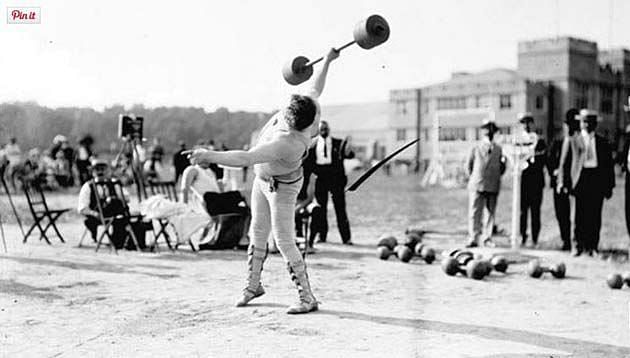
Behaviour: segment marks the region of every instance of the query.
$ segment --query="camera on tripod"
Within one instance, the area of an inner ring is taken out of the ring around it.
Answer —
[[[118,135],[120,138],[135,139],[142,139],[143,135],[143,125],[144,117],[138,117],[132,114],[119,114],[118,131]]]

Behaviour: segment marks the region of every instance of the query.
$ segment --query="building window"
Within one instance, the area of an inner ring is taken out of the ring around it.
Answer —
[[[407,105],[407,101],[396,101],[396,113],[399,114],[403,115],[407,114],[407,110],[406,105]]]
[[[511,131],[512,127],[510,126],[503,126],[498,128],[501,134],[506,135],[511,135]]]
[[[575,106],[579,109],[588,108],[588,93],[589,89],[588,84],[587,84],[579,82],[576,83],[575,100]]]
[[[466,141],[466,128],[447,127],[445,128],[439,128],[439,141]]]
[[[466,97],[443,97],[436,99],[438,100],[437,105],[438,110],[453,109],[465,109],[466,107]]]
[[[396,137],[397,141],[405,141],[406,139],[406,130],[404,129],[397,129],[396,132]]]
[[[422,128],[421,138],[422,138],[426,141],[430,140],[429,139],[429,128]]]
[[[481,106],[481,96],[478,96],[478,95],[474,97],[475,108],[480,108]]]
[[[601,90],[601,96],[600,111],[605,114],[609,114],[613,113],[613,89],[610,87],[602,87]]]
[[[507,109],[512,107],[511,98],[512,96],[508,94],[501,94],[499,98],[500,105],[500,109]]]
[[[536,96],[535,101],[535,108],[539,110],[543,109],[544,105],[544,100],[543,96]]]

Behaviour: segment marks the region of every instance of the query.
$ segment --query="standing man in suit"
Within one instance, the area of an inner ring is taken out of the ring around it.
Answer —
[[[347,139],[343,140],[331,137],[329,124],[325,121],[320,121],[319,135],[309,149],[307,157],[304,162],[305,180],[313,173],[317,176],[315,184],[315,198],[323,210],[319,242],[326,242],[328,230],[327,213],[328,194],[331,194],[337,220],[337,224],[343,244],[352,245],[350,226],[346,210],[345,193],[345,187],[347,183],[347,179],[343,163],[345,159],[355,158]],[[303,186],[308,188],[308,182]]]
[[[553,192],[555,214],[557,219],[560,231],[560,235],[563,243],[562,248],[563,251],[570,251],[571,247],[571,220],[570,216],[571,210],[568,188],[564,187],[558,183],[558,178],[560,169],[560,161],[563,144],[575,136],[579,134],[579,122],[574,118],[579,112],[576,108],[571,108],[566,112],[564,126],[564,134],[563,138],[554,140],[549,149],[547,159],[547,167],[550,179],[550,186]]]
[[[500,188],[501,177],[505,170],[505,158],[502,153],[502,147],[493,141],[494,135],[499,129],[493,121],[485,120],[481,127],[483,137],[481,142],[473,148],[467,161],[467,168],[470,176],[468,185],[469,193],[469,241],[466,247],[478,247],[479,239],[482,235],[482,222],[484,207],[487,211],[488,215],[485,225],[484,246],[494,246],[492,237],[497,199]]]
[[[582,108],[578,116],[581,130],[580,134],[569,140],[568,145],[563,147],[561,157],[559,181],[564,187],[568,187],[574,194],[576,201],[575,223],[576,249],[574,256],[579,256],[585,251],[591,256],[597,252],[601,226],[601,217],[604,198],[610,199],[615,185],[615,181],[612,154],[608,141],[603,137],[595,133],[599,117],[597,112]]]
[[[186,154],[182,154],[186,151],[186,145],[183,140],[179,140],[178,143],[179,149],[173,156],[172,162],[175,169],[175,183],[177,184],[184,171],[190,164],[189,160]]]
[[[544,169],[546,149],[545,141],[534,132],[534,119],[531,113],[525,112],[518,115],[519,122],[522,126],[522,131],[517,137],[517,145],[524,149],[524,157],[520,162],[521,168],[520,232],[523,246],[527,243],[527,229],[528,213],[531,212],[531,225],[532,245],[537,246],[541,226],[540,217],[540,210],[543,196],[544,180]]]
[[[626,225],[629,236],[630,234],[630,123],[626,128],[625,133],[625,137],[624,150],[622,156],[621,165],[622,169],[625,174],[625,209]],[[630,115],[630,95],[628,98],[628,105],[624,106],[624,110]]]

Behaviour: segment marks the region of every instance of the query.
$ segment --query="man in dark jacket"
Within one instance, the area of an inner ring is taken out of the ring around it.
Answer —
[[[528,236],[527,231],[528,214],[531,213],[531,236],[533,246],[537,245],[541,226],[540,215],[540,210],[543,196],[544,180],[544,169],[546,149],[546,145],[543,139],[538,136],[534,131],[534,119],[531,113],[527,112],[519,114],[518,119],[522,126],[522,133],[517,136],[517,145],[520,145],[525,155],[521,163],[520,233],[522,238],[522,245],[526,244]]]
[[[630,234],[630,125],[627,125],[625,132],[625,138],[624,149],[620,160],[623,173],[625,173],[625,211],[626,225],[629,236]],[[628,115],[630,115],[630,97],[628,97],[628,105],[623,107]]]
[[[579,114],[581,133],[568,141],[562,150],[558,182],[572,191],[576,200],[575,225],[576,250],[574,255],[578,256],[585,252],[592,256],[598,249],[600,235],[603,201],[612,197],[615,180],[612,155],[610,146],[607,140],[600,135],[595,133],[599,116],[597,112],[586,109],[582,109]]]
[[[563,188],[559,192],[558,177],[560,160],[563,143],[568,142],[571,138],[579,133],[579,122],[574,118],[579,112],[576,108],[572,108],[567,111],[565,116],[564,133],[563,137],[554,140],[551,145],[547,157],[547,167],[550,179],[550,186],[553,192],[555,214],[557,219],[560,231],[560,235],[563,243],[562,248],[563,251],[570,251],[571,247],[571,220],[570,216],[571,210],[568,188]]]
[[[177,183],[187,166],[191,165],[186,154],[182,154],[186,149],[185,142],[180,140],[178,143],[179,145],[179,149],[173,156],[173,165],[175,169],[175,182]]]
[[[314,140],[314,144],[309,148],[307,156],[304,162],[304,173],[306,182],[312,172],[317,176],[315,186],[315,198],[317,202],[323,209],[320,236],[319,241],[326,242],[328,227],[326,211],[327,212],[328,193],[332,194],[332,199],[337,219],[337,224],[343,244],[352,245],[350,226],[346,211],[345,194],[345,187],[347,183],[347,179],[343,163],[345,159],[354,158],[354,154],[347,140],[330,137],[330,128],[327,122],[321,120],[319,130],[319,136]],[[304,183],[303,188],[308,187],[308,183]]]

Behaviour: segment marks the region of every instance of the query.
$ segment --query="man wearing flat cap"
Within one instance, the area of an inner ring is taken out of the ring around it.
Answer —
[[[91,162],[92,179],[84,183],[79,192],[77,209],[79,213],[85,216],[84,224],[94,241],[96,241],[97,229],[101,223],[97,200],[97,193],[92,190],[96,187],[93,182],[102,182],[110,179],[110,170],[109,163],[102,159],[95,158]],[[116,219],[112,224],[113,230],[112,237],[115,239],[122,238],[114,243],[118,248],[122,247],[123,240],[125,235],[125,223],[121,220]]]
[[[599,118],[598,112],[582,109],[577,117],[580,122],[581,133],[568,141],[568,145],[564,147],[560,164],[559,183],[573,192],[576,201],[575,222],[575,238],[576,244],[574,256],[578,256],[585,252],[591,256],[597,253],[601,226],[601,217],[604,198],[610,199],[615,185],[615,180],[611,148],[607,140],[595,132]]]
[[[528,236],[527,231],[528,214],[531,213],[531,241],[534,247],[538,245],[538,238],[541,226],[540,215],[540,211],[543,195],[543,189],[545,184],[544,177],[544,169],[546,150],[546,145],[544,140],[538,136],[534,129],[534,117],[530,112],[518,113],[518,120],[522,127],[521,133],[517,134],[515,143],[519,148],[522,155],[519,159],[521,174],[520,203],[520,233],[522,240],[522,246],[526,245]]]
[[[562,244],[562,251],[571,251],[571,219],[570,215],[571,211],[570,197],[568,192],[568,188],[558,184],[558,180],[562,148],[565,142],[567,146],[570,139],[579,134],[579,122],[574,118],[579,112],[576,108],[571,108],[566,113],[563,128],[563,137],[553,141],[547,153],[547,167],[550,179],[550,184],[553,194],[555,215],[558,222]]]
[[[493,140],[498,128],[493,121],[485,120],[481,126],[482,140],[472,150],[467,161],[467,169],[470,176],[468,184],[469,196],[469,239],[467,247],[477,247],[482,234],[484,246],[494,246],[492,239],[497,199],[500,188],[501,175],[505,172],[505,159],[500,145],[496,144]],[[485,226],[482,222],[484,209],[488,212]]]

